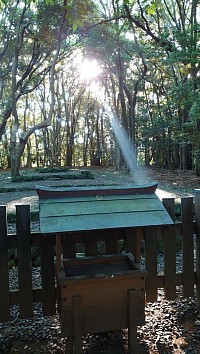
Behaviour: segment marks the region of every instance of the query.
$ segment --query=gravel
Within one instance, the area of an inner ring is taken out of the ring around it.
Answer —
[[[145,307],[145,325],[138,328],[139,353],[146,354],[168,353],[183,354],[200,354],[200,310],[196,305],[196,297],[184,299],[182,296],[181,287],[177,287],[177,296],[176,300],[170,301],[164,300],[164,293],[162,289],[158,289],[158,300],[153,303],[147,303]],[[20,353],[18,354],[32,353],[36,354],[43,353],[53,353],[57,354],[65,353],[66,349],[66,339],[62,338],[60,324],[58,315],[46,317],[42,316],[42,304],[38,303],[34,305],[34,319],[24,320],[20,319],[19,306],[11,306],[11,318],[9,322],[4,323],[0,323],[0,353]],[[128,345],[127,330],[94,335],[89,335],[83,338],[84,354],[126,354],[128,350]],[[32,191],[14,193],[1,193],[1,204],[7,205],[9,211],[13,211],[15,204],[30,204],[34,209],[38,207],[38,199],[33,187]],[[131,184],[133,180],[126,174],[121,174],[115,173],[114,177],[110,178],[110,174],[103,171],[99,180],[98,178],[99,174],[94,171],[96,184],[112,184],[113,182],[117,184]],[[18,289],[18,271],[16,267],[9,271],[10,289]],[[40,268],[33,268],[33,287],[41,286]],[[182,256],[181,252],[177,252],[176,263],[177,272],[182,271]],[[163,255],[158,253],[158,272],[163,272]],[[38,223],[32,222],[31,227],[31,231],[38,231]],[[9,227],[8,233],[15,233],[15,227],[12,223]],[[145,268],[145,262],[143,258],[141,260],[141,268]],[[146,182],[152,180],[151,176],[146,178]],[[70,181],[73,186],[79,181]],[[88,181],[88,185],[94,183],[94,181]],[[160,196],[158,190],[159,197],[163,197],[163,190]],[[170,192],[168,196],[173,196]]]
[[[195,297],[184,299],[181,294],[181,287],[177,287],[177,299],[172,301],[168,301],[164,299],[164,293],[162,289],[158,289],[158,300],[153,303],[147,303],[145,309],[145,325],[138,328],[139,353],[173,353],[196,354],[200,353],[200,310],[196,305]],[[34,305],[34,319],[20,319],[19,306],[12,306],[11,311],[11,320],[6,323],[0,323],[0,353],[65,353],[66,347],[66,339],[62,338],[60,324],[58,315],[46,317],[42,316],[42,304],[38,303]],[[83,340],[84,353],[89,354],[98,354],[102,353],[109,354],[123,354],[127,353],[128,343],[128,332],[126,330],[94,335],[87,335]],[[18,288],[17,268],[12,268],[9,273],[11,290]],[[40,268],[33,268],[33,287],[41,286]],[[163,259],[162,254],[158,254],[158,270],[163,270]],[[181,271],[181,252],[177,252],[177,271]],[[145,267],[143,257],[141,260],[141,268]]]
[[[70,186],[74,187],[78,186],[101,185],[125,185],[130,186],[134,184],[147,184],[157,180],[158,186],[156,193],[160,199],[170,197],[175,198],[176,201],[180,201],[180,196],[189,196],[194,195],[194,188],[197,188],[199,181],[199,177],[195,184],[195,187],[191,186],[186,192],[182,185],[185,180],[185,175],[180,178],[177,174],[170,173],[170,177],[174,181],[168,184],[168,178],[165,182],[165,176],[168,176],[169,171],[168,170],[159,175],[157,170],[148,169],[143,167],[138,168],[135,172],[134,177],[129,174],[125,171],[119,171],[112,168],[108,168],[90,169],[90,172],[94,174],[95,179],[88,179],[82,180],[76,179],[62,180],[51,180],[23,182],[11,183],[10,180],[10,172],[0,172],[0,180],[1,188],[13,188],[13,192],[2,192],[1,190],[0,197],[1,205],[6,205],[8,212],[15,212],[15,205],[31,204],[31,210],[38,210],[38,197],[35,189],[36,185],[56,187],[54,186]],[[180,187],[176,185],[177,180],[179,181]],[[20,190],[22,187],[28,190]],[[31,170],[27,173],[32,174]]]
[[[162,291],[160,290],[157,302],[147,304],[145,309],[146,313],[146,324],[142,327],[138,329],[138,334],[139,340],[144,342],[146,346],[150,347],[153,353],[191,353],[195,354],[200,353],[199,349],[200,345],[200,333],[199,326],[195,325],[194,318],[200,318],[200,311],[196,306],[194,298],[183,299],[180,293],[176,300],[172,301],[168,301],[164,300]],[[187,324],[193,325],[193,331],[188,331]]]

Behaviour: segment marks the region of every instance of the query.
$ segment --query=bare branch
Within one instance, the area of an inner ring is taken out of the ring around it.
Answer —
[[[164,47],[166,50],[167,51],[173,52],[174,50],[172,43],[169,42],[160,38],[153,33],[150,28],[149,25],[146,24],[146,26],[142,24],[139,20],[133,17],[130,12],[128,5],[124,4],[124,8],[126,12],[126,16],[123,16],[121,17],[126,18],[140,28],[148,35],[158,44],[162,47]],[[146,20],[145,23],[147,22]]]
[[[51,123],[49,119],[46,119],[46,120],[37,124],[33,127],[30,128],[27,132],[23,132],[20,137],[20,140],[24,142],[25,143],[26,143],[29,137],[37,130],[48,127]]]

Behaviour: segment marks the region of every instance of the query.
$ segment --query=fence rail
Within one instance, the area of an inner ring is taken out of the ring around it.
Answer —
[[[146,301],[154,302],[157,298],[158,288],[164,288],[166,299],[176,299],[176,286],[182,285],[184,297],[194,296],[194,285],[197,289],[197,301],[200,302],[199,260],[200,200],[200,195],[195,200],[196,222],[193,218],[193,197],[181,198],[181,221],[169,226],[155,227],[148,227],[136,229],[97,230],[93,232],[83,232],[63,234],[63,257],[77,257],[77,247],[82,247],[86,256],[91,255],[96,255],[100,244],[104,246],[105,254],[113,254],[121,252],[122,248],[127,252],[134,253],[136,261],[139,261],[141,251],[145,259],[145,267],[148,272],[146,283]],[[44,316],[56,314],[56,285],[55,262],[55,241],[56,235],[45,235],[30,232],[30,205],[16,205],[16,234],[7,234],[7,213],[6,206],[0,206],[0,287],[1,291],[0,302],[0,322],[8,321],[10,317],[10,305],[20,305],[20,318],[30,318],[34,316],[33,309],[33,302],[42,302]],[[18,288],[14,290],[9,289],[8,249],[17,249]],[[41,257],[41,287],[37,288],[32,287],[32,247],[40,247]],[[182,273],[176,272],[176,246],[177,238],[181,239],[182,257]],[[167,198],[162,201],[171,216],[175,220],[175,208],[174,199]],[[157,258],[158,250],[163,253],[164,267],[162,274],[157,269]]]

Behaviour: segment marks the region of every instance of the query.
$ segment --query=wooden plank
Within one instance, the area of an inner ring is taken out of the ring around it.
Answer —
[[[156,232],[155,228],[151,227],[147,228],[145,228],[145,238],[144,236],[145,244],[145,266],[148,273],[146,281],[146,301],[149,302],[153,302],[157,300],[157,259],[156,238]]]
[[[88,215],[81,215],[77,217],[77,215],[71,216],[62,216],[46,218],[40,218],[40,227],[41,233],[51,233],[71,231],[91,230],[98,229],[115,228],[132,227],[149,226],[171,224],[171,219],[167,214],[162,211],[146,211],[142,213],[140,212],[126,213],[104,214],[100,214]]]
[[[41,232],[34,232],[32,233],[31,234],[31,246],[34,247],[40,247],[41,236]],[[16,234],[8,234],[8,247],[11,248],[16,248],[17,246]],[[182,231],[182,222],[175,222],[177,223],[173,225],[175,236],[180,236],[180,235]],[[86,234],[90,235],[88,230],[84,232],[77,232],[75,237],[79,243],[78,239],[82,240],[79,242],[82,242],[83,236],[81,235]],[[118,236],[117,236],[119,240],[125,238],[125,229],[118,229]],[[97,234],[98,241],[102,239],[102,229],[100,230],[95,230],[95,234]],[[194,221],[193,224],[193,232],[195,235],[196,231],[196,221]],[[163,228],[161,227],[163,226],[157,226],[158,230]],[[91,234],[94,232],[90,230]],[[62,235],[66,233],[64,232],[63,231]]]
[[[20,303],[20,297],[19,290],[10,290],[10,296],[9,294],[10,300],[10,305],[19,305]],[[40,287],[38,288],[33,288],[33,302],[35,303],[42,302],[42,288]]]
[[[131,260],[132,262],[131,255],[129,254],[117,254],[119,255],[114,254],[116,255],[112,255],[94,256],[89,256],[81,258],[69,258],[63,259],[63,262],[64,266],[68,267],[69,266],[77,266],[81,265],[84,266],[90,264],[91,264],[95,267],[98,263],[99,264],[103,265],[104,263],[111,264],[118,262],[119,263],[127,263],[129,264]]]
[[[125,244],[126,253],[127,252],[129,252],[133,254],[135,258],[135,262],[138,263],[140,262],[141,250],[140,252],[141,242],[141,230],[138,228],[128,228],[130,229],[126,229]]]
[[[196,229],[196,292],[197,302],[197,306],[200,307],[200,189],[196,189],[195,192],[195,211]]]
[[[33,301],[34,303],[41,302],[43,301],[42,288],[33,288]],[[10,292],[10,304],[13,305],[18,305],[19,303],[19,290],[13,290],[11,291]],[[165,283],[164,274],[164,273],[162,274],[158,274],[157,277],[157,288],[164,288]],[[176,286],[184,285],[183,284],[182,277],[182,273],[178,273],[177,275],[176,273]],[[55,289],[55,301],[56,299],[56,287]],[[195,277],[196,273],[194,272],[193,276]]]
[[[82,325],[83,335],[90,333],[97,333],[128,328],[128,290],[135,288],[142,297],[142,302],[138,300],[135,307],[136,315],[135,317],[137,325],[144,325],[144,303],[143,299],[144,295],[144,290],[142,294],[140,288],[144,288],[144,272],[137,271],[134,278],[133,276],[134,271],[129,274],[124,274],[107,277],[89,278],[80,280],[73,279],[72,281],[67,279],[60,279],[60,273],[58,276],[62,291],[62,313],[61,317],[62,335],[67,337],[73,335],[73,329],[71,325],[73,320],[71,306],[72,308],[72,298],[78,294],[80,294],[82,298]]]
[[[9,287],[9,283],[8,262],[8,244],[7,229],[6,206],[0,206],[0,221],[1,219],[0,226],[0,287],[1,291],[0,300],[0,322],[8,321],[10,318],[10,306]]]
[[[52,237],[48,235],[43,235],[43,237],[41,237],[41,273],[42,281],[43,303],[42,302],[43,309],[43,314],[47,316],[52,315],[56,313],[55,302],[55,289],[54,268],[54,244],[53,237]]]
[[[18,271],[19,286],[20,302],[20,318],[28,318],[33,316],[33,304],[32,281],[32,266],[31,247],[30,224],[30,205],[16,205],[16,221],[17,243],[17,249]]]
[[[67,277],[76,276],[86,276],[95,277],[99,275],[100,274],[110,276],[117,273],[124,272],[124,273],[133,269],[131,267],[129,264],[116,264],[118,263],[110,265],[111,264],[96,264],[94,267],[92,264],[88,264],[84,266],[83,265],[77,266],[69,266],[65,268]]]
[[[41,186],[36,186],[36,190],[41,200],[50,198],[57,199],[61,199],[64,197],[70,198],[71,197],[77,198],[84,197],[91,197],[96,196],[94,197],[125,195],[144,195],[155,194],[157,186],[156,182],[151,184],[145,185],[119,186],[98,186],[76,187],[67,187],[57,188]]]
[[[112,196],[106,195],[102,196],[96,195],[98,196],[81,197],[81,196],[74,198],[65,197],[54,199],[56,198],[40,199],[39,198],[39,202],[40,206],[48,204],[61,203],[65,204],[66,203],[70,204],[75,203],[91,201],[96,202],[103,199],[105,201],[110,201],[110,200],[118,202],[125,200],[135,201],[137,203],[138,200],[158,200],[158,198],[156,194],[153,194],[149,195],[122,195]]]
[[[165,297],[167,300],[171,300],[176,298],[176,247],[174,231],[173,227],[169,226],[168,226],[164,228],[164,265],[165,285]]]
[[[148,199],[126,200],[108,200],[104,201],[104,199],[100,200],[92,201],[88,200],[84,202],[77,201],[69,203],[70,202],[63,203],[62,200],[55,200],[50,204],[42,204],[40,209],[40,213],[41,217],[62,216],[86,215],[101,214],[123,213],[126,212],[135,212],[156,211],[164,211],[164,207],[158,198],[156,199]]]
[[[164,229],[164,264],[165,286],[165,298],[168,300],[175,299],[176,297],[176,250],[175,235],[173,226],[166,226]],[[175,217],[174,198],[165,198],[167,199],[163,199],[163,203],[166,209],[174,221]]]
[[[194,254],[193,231],[193,197],[188,197],[186,198],[181,198],[182,216],[182,236],[183,258],[183,296],[186,297],[192,297],[194,293],[194,280],[195,282],[194,276],[191,275],[194,274]]]
[[[157,288],[165,288],[165,277],[164,272],[162,272],[157,275]],[[183,285],[183,274],[181,273],[176,273],[176,275],[175,282],[176,286],[180,286]],[[195,272],[194,274],[191,275],[194,276],[195,276]]]

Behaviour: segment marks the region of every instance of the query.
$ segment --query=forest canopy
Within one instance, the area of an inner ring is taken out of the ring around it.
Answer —
[[[199,21],[200,17],[198,0],[84,0],[22,0],[1,0],[0,17],[0,162],[0,168],[10,168],[12,176],[18,176],[21,167],[60,166],[114,165],[119,168],[128,164],[125,158],[125,138],[129,142],[131,149],[128,154],[140,164],[150,164],[173,169],[193,169],[200,175],[200,57],[199,48],[200,34]],[[123,139],[118,137],[118,130],[123,131]]]

